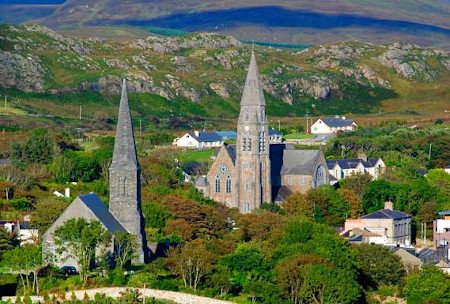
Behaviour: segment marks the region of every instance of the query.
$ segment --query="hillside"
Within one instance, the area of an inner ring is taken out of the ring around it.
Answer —
[[[36,115],[58,115],[64,117],[77,117],[81,105],[85,116],[109,119],[115,116],[120,85],[122,76],[127,79],[131,96],[131,106],[137,115],[150,120],[171,117],[178,117],[201,123],[203,118],[209,119],[232,118],[237,115],[239,100],[246,72],[251,46],[243,44],[232,37],[215,34],[199,34],[177,37],[150,36],[145,39],[129,40],[110,40],[99,38],[68,38],[44,27],[32,25],[22,26],[5,25],[0,27],[0,63],[4,68],[0,69],[0,94],[12,97],[10,113],[30,113]],[[347,42],[314,47],[301,50],[283,50],[255,46],[270,117],[354,113],[374,113],[385,112],[419,114],[442,113],[450,108],[450,57],[447,51],[424,49],[411,44],[394,44],[378,46],[365,43]]]
[[[179,1],[175,0],[131,1],[113,0],[19,1],[9,0],[1,7],[3,13],[0,22],[22,22],[26,20],[39,20],[42,24],[55,28],[62,28],[98,25],[129,25],[143,27],[150,30],[157,28],[167,28],[185,31],[218,32],[244,40],[255,40],[276,43],[315,44],[354,39],[378,44],[399,41],[406,41],[426,46],[450,47],[450,2],[446,0],[369,1],[363,0],[327,0],[323,1],[289,0],[249,0],[243,1],[231,0],[213,1],[195,0]],[[22,3],[32,3],[32,9]]]

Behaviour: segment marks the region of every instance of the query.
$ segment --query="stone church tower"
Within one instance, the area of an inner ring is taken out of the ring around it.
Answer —
[[[110,176],[109,180],[110,186],[110,191],[109,210],[120,223],[127,231],[127,232],[136,236],[139,246],[136,253],[137,257],[133,261],[137,263],[145,263],[147,249],[144,227],[143,218],[141,210],[141,169],[138,161],[134,138],[133,130],[128,102],[127,90],[125,80],[123,82],[119,111],[113,156],[111,165],[109,169]]]
[[[269,153],[268,121],[265,111],[265,101],[263,91],[259,79],[259,74],[254,52],[252,51],[250,64],[240,105],[240,113],[237,126],[236,159],[235,166],[236,170],[234,206],[238,206],[240,213],[248,213],[260,207],[262,203],[271,201],[271,167]]]

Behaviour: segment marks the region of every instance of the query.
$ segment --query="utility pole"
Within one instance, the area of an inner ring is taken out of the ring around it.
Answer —
[[[431,160],[432,146],[431,142],[429,146],[429,152],[428,159]]]
[[[82,105],[80,105],[79,112],[79,120],[82,120]]]
[[[279,119],[278,121],[278,130],[280,133],[281,129],[281,123]]]
[[[139,136],[141,139],[142,141],[142,121],[143,120],[139,119]]]
[[[5,95],[5,99],[4,104],[5,110],[7,107],[7,95]]]

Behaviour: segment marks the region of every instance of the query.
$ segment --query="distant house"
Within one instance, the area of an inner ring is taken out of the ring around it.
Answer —
[[[421,259],[416,256],[415,252],[415,248],[412,247],[408,249],[406,248],[402,248],[395,246],[388,247],[393,253],[399,257],[405,269],[407,274],[414,272],[420,269],[423,263]]]
[[[450,210],[446,210],[438,213],[443,217],[442,219],[438,219],[433,222],[433,245],[436,247],[441,246],[445,246],[450,244]]]
[[[373,243],[385,245],[397,245],[410,246],[411,242],[411,215],[399,211],[393,210],[393,202],[385,202],[385,208],[363,216],[357,219],[350,219],[346,220],[344,230],[341,234],[349,239],[350,241],[359,242]]]
[[[378,179],[381,174],[385,171],[386,166],[384,162],[381,158],[377,158],[367,159],[359,158],[357,159],[345,159],[327,160],[327,166],[330,174],[338,181],[342,179],[351,175],[359,173],[363,174],[366,173],[370,175],[375,179]]]
[[[26,220],[27,221],[11,221],[5,220],[0,222],[0,227],[4,227],[4,229],[10,233],[15,234],[20,243],[21,246],[29,244],[33,244],[37,243],[38,239],[38,230],[31,228],[30,221]]]
[[[283,141],[283,134],[280,132],[274,129],[269,129],[269,142],[272,143],[282,143]]]
[[[200,148],[219,147],[223,145],[224,141],[222,137],[215,132],[210,132],[190,131],[181,137],[174,140],[173,145],[180,147],[195,148]]]
[[[348,131],[353,131],[358,125],[352,120],[348,119],[344,116],[340,117],[336,117],[320,118],[315,122],[311,126],[311,134],[329,134]]]

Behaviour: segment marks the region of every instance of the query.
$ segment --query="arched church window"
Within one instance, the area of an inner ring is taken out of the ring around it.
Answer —
[[[247,135],[246,134],[243,138],[242,145],[242,151],[251,151],[251,138]]]
[[[324,184],[324,177],[325,179],[324,173],[325,175],[324,170],[322,166],[319,166],[316,171],[316,185],[320,185]]]
[[[226,191],[227,193],[231,193],[231,178],[232,177],[228,176],[226,178]]]
[[[216,193],[220,193],[220,176],[218,175],[216,175],[215,182],[215,191]]]
[[[263,130],[262,132],[260,132],[259,146],[259,150],[260,152],[264,152],[266,151],[265,138],[265,134],[266,134]]]

